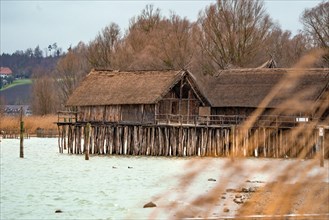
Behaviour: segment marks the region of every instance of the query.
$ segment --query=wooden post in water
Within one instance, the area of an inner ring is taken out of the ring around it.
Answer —
[[[85,150],[84,154],[85,152],[85,160],[89,160],[89,152],[90,138],[91,124],[89,123],[88,122],[85,128],[85,138],[84,136],[85,140],[84,139],[85,143],[85,147],[84,152]]]
[[[24,158],[24,148],[23,144],[24,136],[24,129],[23,114],[23,107],[21,107],[20,112],[20,158]]]
[[[320,166],[323,167],[324,167],[324,129],[323,127],[319,127],[319,139],[320,155]]]

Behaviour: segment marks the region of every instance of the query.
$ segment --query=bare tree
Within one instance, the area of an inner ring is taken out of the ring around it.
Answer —
[[[309,51],[311,47],[308,42],[307,38],[304,34],[300,33],[294,36],[293,37],[290,31],[284,31],[278,26],[274,26],[271,30],[266,40],[266,43],[263,50],[260,51],[256,56],[253,63],[254,66],[258,66],[264,62],[264,58],[268,60],[269,59],[274,59],[279,67],[291,67],[304,55]]]
[[[160,60],[160,64],[165,68],[179,69],[189,67],[192,57],[194,53],[194,48],[192,44],[192,25],[186,18],[182,18],[175,14],[171,14],[170,18],[162,21],[161,24],[155,34],[154,39],[154,45],[152,52],[154,56],[152,57],[156,57]]]
[[[95,40],[91,42],[88,48],[88,51],[87,58],[92,67],[99,68],[99,67],[106,68],[113,68],[113,63],[114,55],[116,51],[117,45],[120,39],[120,29],[118,25],[114,23],[111,23],[110,25],[106,27],[96,36]]]
[[[89,72],[91,68],[88,63],[86,59],[87,48],[84,44],[80,42],[77,47],[70,50],[64,57],[60,59],[56,67],[56,76],[57,88],[58,88],[61,105],[63,106],[78,84],[83,78]]]
[[[162,19],[161,12],[159,8],[157,8],[155,9],[153,5],[146,5],[146,6],[142,11],[140,15],[131,19],[130,24],[130,31],[134,29],[139,29],[143,31],[144,32],[150,32],[154,29],[154,27],[155,29]]]
[[[149,51],[153,46],[154,38],[154,33],[159,29],[159,25],[163,18],[161,15],[161,11],[157,8],[155,9],[153,5],[146,5],[145,9],[142,10],[141,14],[136,17],[133,17],[130,21],[129,29],[126,34],[120,45],[116,62],[118,67],[124,69],[139,69],[156,68],[157,64],[156,57],[152,57]]]
[[[33,69],[33,76],[32,95],[33,93],[32,100],[32,109],[34,114],[39,115],[44,115],[53,113],[57,110],[58,104],[58,100],[55,94],[56,94],[55,85],[54,80],[47,71],[47,70],[41,67],[40,67]]]
[[[216,4],[212,4],[200,13],[198,22],[200,30],[200,35],[197,41],[199,42],[206,65],[211,66],[214,68],[225,68],[229,65],[244,67],[248,65],[254,58],[258,51],[262,49],[266,39],[272,26],[272,23],[264,8],[263,1],[235,0],[218,0]]]
[[[188,67],[194,53],[194,48],[192,44],[192,25],[186,18],[182,18],[172,12],[169,18],[162,17],[159,9],[154,9],[152,5],[147,5],[140,15],[132,19],[131,20],[129,29],[126,35],[120,43],[120,45],[116,55],[116,63],[119,68],[126,69],[179,69]]]
[[[306,9],[303,13],[300,19],[304,27],[304,32],[309,35],[311,39],[314,46],[314,47],[318,47],[323,48],[328,51],[324,57],[324,59],[327,65],[329,65],[329,3],[328,1],[324,1],[315,7],[310,9]]]

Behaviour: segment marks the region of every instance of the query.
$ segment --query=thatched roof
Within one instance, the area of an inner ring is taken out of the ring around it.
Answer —
[[[67,103],[67,106],[85,106],[106,105],[129,104],[150,104],[154,103],[167,93],[170,89],[172,85],[176,83],[187,71],[176,71],[172,70],[156,71],[122,71],[100,70],[92,70],[73,93],[70,97]]]
[[[178,71],[171,70],[157,71],[123,71],[95,70],[91,71],[69,98],[66,106],[84,106],[107,105],[132,104],[151,104],[155,103],[168,93],[173,86],[187,73],[192,79],[192,85],[199,98],[205,103],[209,104],[213,107],[263,107],[276,108],[289,99],[293,98],[295,100],[302,101],[306,106],[319,98],[324,91],[328,91],[329,83],[329,68],[300,70],[294,69],[265,69],[239,69],[223,70],[212,76],[199,76],[196,80],[190,72],[184,70]],[[274,97],[266,106],[260,106],[261,103],[278,84],[279,86]]]
[[[199,77],[199,82],[204,93],[213,107],[266,107],[273,108],[277,107],[288,99],[297,97],[297,96],[306,102],[314,102],[319,98],[324,90],[328,90],[329,82],[329,69],[309,69],[305,70],[291,69],[247,69],[225,70],[219,72],[214,76]],[[267,106],[260,106],[260,104],[276,85],[280,86],[276,93],[275,97],[271,100]]]

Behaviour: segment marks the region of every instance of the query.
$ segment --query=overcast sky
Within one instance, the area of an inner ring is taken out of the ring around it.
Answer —
[[[107,25],[112,22],[116,23],[120,26],[123,35],[129,24],[129,20],[134,16],[139,15],[143,8],[148,4],[152,4],[156,7],[161,9],[162,15],[168,16],[172,10],[182,17],[186,17],[192,21],[196,21],[198,16],[198,12],[215,1],[199,0],[190,1],[186,0],[176,1],[172,0],[160,1],[112,1],[108,0],[98,1],[87,0],[81,1],[52,1],[46,0],[40,1],[16,0],[0,0],[1,16],[0,53],[12,53],[18,50],[26,50],[28,47],[34,49],[38,44],[42,50],[49,45],[55,43],[65,51],[70,45],[75,46],[81,41],[87,43],[95,38],[98,32]],[[280,24],[282,29],[289,30],[295,35],[302,26],[299,21],[299,17],[305,8],[311,8],[322,2],[318,0],[265,0],[265,6],[272,19]]]

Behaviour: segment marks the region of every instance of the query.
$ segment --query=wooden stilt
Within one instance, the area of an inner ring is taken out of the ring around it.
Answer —
[[[151,145],[147,146],[147,155],[152,155],[154,145],[155,139],[155,135],[154,131],[155,132],[153,127],[151,128],[150,129],[150,144]]]
[[[146,142],[147,144],[146,143],[145,155],[149,155],[150,153],[151,139],[151,127],[147,127],[146,131],[147,135],[147,139]]]
[[[211,156],[211,128],[207,128],[205,134],[205,156]]]
[[[320,127],[319,130],[319,139],[320,155],[320,167],[324,167],[324,128]]]
[[[63,138],[64,150],[68,149],[67,148],[67,143],[66,139],[68,130],[68,125],[64,125],[63,128]]]
[[[279,131],[279,156],[282,157],[284,156],[283,143],[283,133],[282,135],[283,131],[281,128]]]
[[[165,144],[164,155],[165,156],[170,156],[169,153],[169,149],[170,145],[169,140],[169,132],[167,127],[165,127],[164,130],[165,139],[164,142],[165,140],[164,146]]]
[[[61,128],[58,124],[57,128],[58,134],[58,141],[59,153],[64,153],[62,152],[61,139],[61,129],[59,128]]]
[[[24,140],[24,129],[23,114],[23,109],[21,106],[20,111],[20,158],[24,158],[24,142],[23,144]]]
[[[123,130],[124,134],[124,137],[123,146],[124,144],[123,149],[123,154],[126,155],[127,155],[128,147],[128,126],[124,126],[124,132]]]
[[[159,126],[158,128],[159,144],[158,149],[159,149],[157,153],[158,156],[162,156],[163,154],[164,140],[162,130]]]
[[[183,154],[182,144],[182,140],[183,134],[182,128],[181,126],[178,130],[178,156],[182,156]]]
[[[86,127],[85,128],[85,145],[84,150],[85,156],[85,160],[89,160],[89,151],[90,139],[91,127],[90,123],[87,123]]]
[[[245,144],[243,154],[244,157],[248,156],[247,155],[247,153],[249,149],[248,150],[249,142],[249,131],[247,130],[245,130]]]

